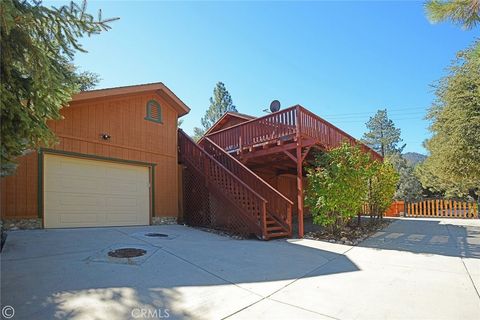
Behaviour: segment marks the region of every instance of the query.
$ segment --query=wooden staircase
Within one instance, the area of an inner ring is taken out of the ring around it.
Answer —
[[[267,239],[273,239],[277,238],[290,237],[291,235],[288,230],[278,222],[271,216],[267,214],[266,221],[266,227]]]
[[[292,231],[291,215],[293,203],[236,159],[219,147],[208,138],[202,139],[201,143],[197,144],[180,129],[178,133],[179,149],[179,159],[189,172],[191,178],[202,182],[202,196],[195,198],[195,203],[189,202],[189,206],[193,210],[185,210],[186,221],[194,225],[198,225],[225,230],[236,233],[249,234],[255,234],[258,238],[266,240],[284,237],[291,237]],[[184,199],[187,199],[188,193],[196,190],[184,190]],[[201,216],[200,218],[191,215]]]

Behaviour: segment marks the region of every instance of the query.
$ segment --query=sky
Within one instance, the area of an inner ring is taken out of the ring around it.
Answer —
[[[188,134],[197,126],[209,105],[209,99],[217,82],[224,82],[239,112],[261,117],[272,100],[279,99],[283,108],[300,104],[357,138],[361,137],[366,130],[365,123],[378,109],[386,108],[390,117],[401,130],[406,152],[427,153],[421,144],[429,135],[425,114],[434,99],[434,84],[442,77],[457,52],[469,46],[480,34],[478,29],[467,31],[448,23],[432,24],[426,19],[422,2],[390,2],[382,1],[327,2],[321,1],[299,2],[224,2],[88,1],[88,12],[96,13],[100,7],[104,17],[120,17],[118,21],[111,23],[112,30],[81,40],[88,53],[77,54],[74,62],[82,69],[98,73],[102,79],[98,87],[103,88],[154,82],[163,82],[192,109],[184,118],[182,127]],[[66,2],[53,2],[57,6]]]

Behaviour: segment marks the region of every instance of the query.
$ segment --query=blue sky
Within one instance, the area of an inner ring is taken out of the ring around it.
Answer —
[[[82,41],[89,54],[79,54],[74,62],[82,68],[98,73],[102,79],[99,88],[161,81],[173,90],[192,110],[184,119],[183,127],[189,134],[194,126],[200,126],[200,120],[209,104],[209,98],[217,81],[225,83],[239,112],[260,116],[273,98],[280,100],[283,107],[301,104],[359,139],[366,129],[364,123],[380,108],[387,108],[391,117],[402,131],[402,136],[407,146],[405,150],[425,153],[421,142],[428,137],[427,123],[423,118],[434,97],[431,85],[442,76],[457,51],[467,47],[479,34],[478,30],[466,31],[447,23],[433,26],[426,20],[422,2],[205,2],[113,1],[105,2],[89,1],[89,11],[93,12],[102,7],[104,17],[120,17],[119,21],[112,23],[112,30]]]

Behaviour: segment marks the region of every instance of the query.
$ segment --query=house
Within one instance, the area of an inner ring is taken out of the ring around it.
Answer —
[[[161,83],[147,84],[82,92],[74,97],[69,106],[61,110],[62,120],[47,123],[57,137],[58,144],[21,156],[15,175],[1,179],[1,215],[3,219],[39,219],[44,228],[57,228],[144,225],[180,219],[190,225],[221,229],[265,239],[293,236],[293,222],[297,220],[298,234],[302,238],[304,213],[303,194],[305,175],[304,167],[313,160],[313,148],[325,153],[345,141],[358,145],[374,159],[382,160],[378,154],[343,131],[299,105],[282,110],[257,118],[236,112],[226,112],[197,143],[177,127],[178,118],[188,113],[189,109],[174,93]]]
[[[32,151],[19,159],[19,165],[15,175],[1,179],[1,215],[3,219],[41,219],[44,228],[145,225],[161,220],[176,220],[179,213],[178,182],[177,119],[189,112],[189,108],[169,89],[162,83],[147,84],[88,91],[75,95],[69,106],[61,110],[62,120],[47,122],[58,139],[58,143],[48,148],[42,148],[37,152]]]
[[[268,239],[293,236],[293,220],[297,221],[298,235],[302,238],[304,231],[303,225],[304,215],[303,192],[305,180],[305,168],[313,159],[313,149],[325,152],[340,145],[344,142],[360,146],[363,151],[370,154],[372,159],[382,161],[382,157],[374,151],[345,132],[324,120],[301,106],[298,105],[257,118],[228,112],[211,127],[196,145],[183,131],[179,130],[179,159],[182,164],[181,174],[183,178],[185,222],[188,224],[228,230],[244,234],[253,234],[262,239]]]

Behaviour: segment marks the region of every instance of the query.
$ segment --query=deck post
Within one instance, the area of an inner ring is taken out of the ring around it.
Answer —
[[[298,230],[298,234],[299,238],[303,238],[304,234],[304,222],[303,211],[304,207],[303,186],[302,157],[301,150],[301,146],[298,142],[297,151],[297,198]]]
[[[298,227],[298,234],[299,238],[303,238],[304,234],[304,221],[303,212],[304,208],[303,185],[303,166],[301,132],[301,110],[298,105],[296,108],[296,140],[297,145],[296,150],[297,177],[297,205]]]

